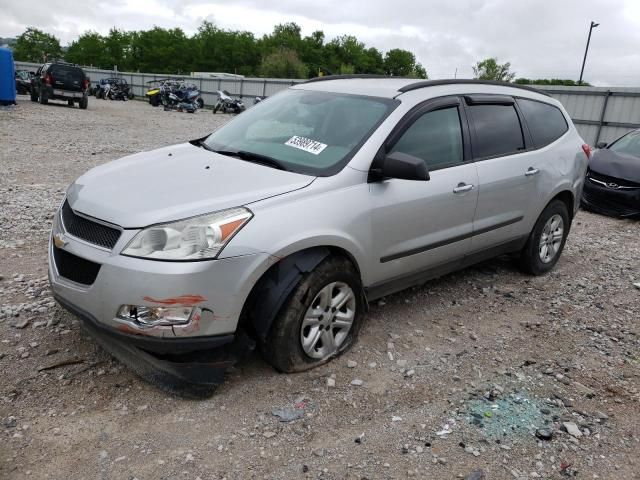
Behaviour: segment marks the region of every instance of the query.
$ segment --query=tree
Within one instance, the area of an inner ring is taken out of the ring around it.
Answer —
[[[102,36],[95,32],[88,31],[83,34],[69,46],[65,55],[65,59],[70,62],[82,65],[88,65],[95,66],[99,68],[112,68],[112,65],[109,65],[109,60],[105,45],[105,40]]]
[[[510,63],[498,64],[497,58],[493,57],[494,58],[488,58],[479,62],[474,66],[472,67],[474,72],[474,78],[482,80],[488,80],[510,82],[514,79],[516,73],[510,72]]]
[[[579,85],[577,81],[569,79],[536,79],[519,78],[515,79],[515,84],[532,85],[551,85],[574,86],[591,86],[589,83],[584,81]]]
[[[308,74],[308,69],[306,65],[301,62],[296,52],[290,49],[283,48],[278,51],[270,54],[263,59],[260,68],[260,75],[264,77],[273,78],[307,78]]]
[[[386,53],[384,60],[384,67],[386,75],[395,76],[421,78],[428,78],[426,70],[418,63],[416,63],[415,55],[409,51],[401,49],[392,49]]]
[[[38,63],[62,57],[62,49],[58,39],[52,35],[46,33],[32,27],[28,27],[16,40],[13,51],[14,60],[21,61],[36,62]]]

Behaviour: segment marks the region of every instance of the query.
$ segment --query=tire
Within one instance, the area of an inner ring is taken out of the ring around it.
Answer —
[[[127,97],[129,100],[133,100],[135,97],[135,95],[131,92],[130,91],[127,95]]]
[[[201,109],[204,107],[204,102],[202,98],[198,98],[196,101],[198,108]]]
[[[304,276],[285,302],[274,320],[266,340],[262,346],[262,351],[265,358],[276,370],[283,372],[298,372],[307,370],[323,364],[347,350],[354,343],[358,333],[365,309],[365,305],[360,278],[351,263],[343,257],[329,257],[324,260],[311,272]],[[337,310],[328,310],[334,301],[338,304],[341,295],[350,294],[348,301]],[[337,325],[335,317],[341,313],[345,321],[345,327],[332,327]],[[303,346],[304,340],[308,340],[306,350]],[[321,342],[328,338],[326,345]],[[331,338],[335,343],[331,347]],[[351,321],[350,327],[346,326]]]
[[[41,91],[39,92],[38,101],[39,103],[43,105],[45,105],[48,103],[48,99],[46,95]]]
[[[67,101],[68,105],[68,106],[72,107],[74,106],[74,102],[73,100],[69,100]]]
[[[30,100],[33,102],[37,102],[38,100],[38,94],[32,91],[30,93]]]
[[[543,210],[535,224],[524,247],[520,253],[519,266],[523,272],[536,276],[545,274],[553,268],[561,256],[571,226],[571,222],[565,203],[559,200],[554,200]],[[556,233],[553,237],[549,237],[549,230]],[[560,233],[558,227],[562,230]]]
[[[213,114],[216,114],[218,111],[220,107],[219,104],[216,104],[213,109]]]
[[[88,98],[89,97],[85,96],[79,101],[79,108],[82,109],[87,109],[88,105]]]

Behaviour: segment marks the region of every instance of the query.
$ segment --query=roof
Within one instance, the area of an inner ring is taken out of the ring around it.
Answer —
[[[506,87],[535,93],[547,96],[547,94],[534,88],[528,86],[504,82],[468,79],[420,80],[411,78],[382,76],[376,75],[336,75],[315,78],[291,88],[328,91],[338,93],[346,93],[393,98],[410,91],[431,87],[437,87],[455,85],[473,85],[499,87]]]

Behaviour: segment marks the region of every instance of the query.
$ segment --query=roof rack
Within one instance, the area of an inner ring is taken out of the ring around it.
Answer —
[[[486,80],[470,79],[444,79],[440,80],[421,80],[405,85],[397,90],[402,93],[426,87],[456,84],[475,84],[501,86],[515,88],[529,91],[547,96],[550,96],[543,91],[530,86],[506,82]],[[331,75],[313,78],[301,83],[309,83],[333,80],[362,79],[398,79],[411,80],[406,77],[393,77],[384,75],[366,74],[345,74],[343,75]]]
[[[323,81],[334,80],[357,79],[387,79],[391,78],[396,79],[408,79],[405,77],[392,77],[384,75],[372,74],[339,74],[337,75],[331,75],[316,77],[310,79],[303,83],[310,83]]]
[[[546,96],[550,96],[547,93],[532,87],[525,85],[499,81],[471,79],[444,79],[440,80],[425,80],[412,83],[401,87],[398,91],[403,93],[414,90],[427,87],[436,86],[455,84],[470,84],[491,85],[515,88],[529,91],[541,94]]]

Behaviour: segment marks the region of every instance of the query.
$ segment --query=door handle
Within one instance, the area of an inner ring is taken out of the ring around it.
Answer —
[[[453,189],[453,193],[464,193],[469,191],[473,189],[475,185],[471,184],[466,184],[462,182],[458,184],[458,186]]]
[[[527,171],[525,172],[525,176],[533,176],[539,173],[539,169],[533,168],[534,167],[529,167]]]

